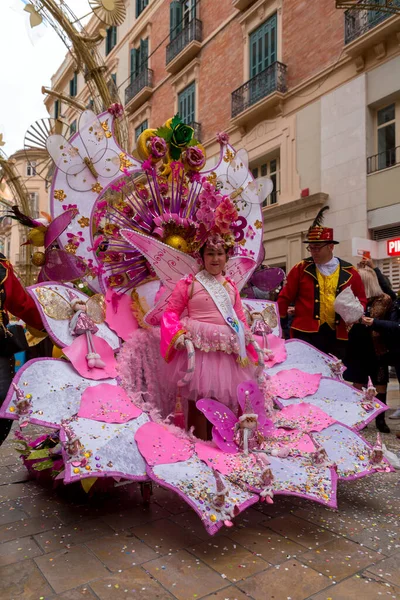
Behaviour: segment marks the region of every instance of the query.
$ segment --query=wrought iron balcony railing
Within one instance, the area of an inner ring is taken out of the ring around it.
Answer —
[[[379,24],[394,15],[393,13],[379,10],[379,6],[377,6],[377,10],[365,10],[357,8],[352,8],[345,11],[345,44],[348,44],[374,28]],[[400,7],[400,0],[393,0],[392,5]]]
[[[381,152],[377,154],[371,156],[367,158],[367,174],[375,173],[375,172],[392,167],[396,165],[400,164],[400,145],[398,147]]]
[[[194,129],[194,138],[198,141],[200,142],[201,140],[201,124],[197,122],[194,121],[187,124]]]
[[[129,85],[125,90],[125,104],[128,104],[144,87],[153,87],[153,72],[151,69],[145,68],[133,79]]]
[[[286,74],[287,66],[277,61],[248,81],[232,93],[232,109],[231,113],[233,118],[260,100],[277,91],[283,93],[287,92]]]
[[[197,19],[192,19],[176,36],[167,46],[166,51],[166,64],[168,64],[187,46],[194,41],[202,42],[202,22]]]

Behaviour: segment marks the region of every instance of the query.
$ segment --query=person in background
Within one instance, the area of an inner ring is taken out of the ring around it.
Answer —
[[[386,319],[378,319],[371,317],[362,317],[362,323],[376,332],[379,333],[388,350],[387,361],[388,364],[394,366],[399,383],[400,385],[400,297],[397,296]],[[389,417],[389,419],[400,419],[400,406]]]
[[[359,267],[363,267],[365,266],[369,267],[375,271],[380,286],[383,292],[388,295],[394,302],[397,298],[397,296],[393,289],[389,278],[383,274],[379,268],[375,266],[373,260],[371,259],[370,252],[364,252],[362,260],[359,264]]]
[[[367,386],[369,376],[377,391],[377,398],[386,405],[387,398],[387,386],[389,378],[388,369],[388,356],[389,350],[379,330],[366,327],[369,317],[376,323],[381,320],[387,319],[392,307],[392,299],[382,291],[375,272],[371,267],[359,265],[360,275],[363,282],[368,301],[365,316],[361,318],[361,323],[357,323],[352,326],[349,336],[348,350],[345,362],[347,368],[343,375],[344,379],[352,383],[358,390]],[[385,421],[385,413],[381,413],[376,419],[376,426],[381,433],[391,433]]]
[[[362,281],[355,267],[351,264],[333,255],[334,247],[338,242],[334,240],[333,229],[322,226],[324,213],[329,207],[323,207],[309,229],[306,241],[311,257],[300,262],[291,269],[287,277],[287,282],[278,296],[278,304],[281,318],[287,318],[290,307],[294,305],[293,321],[290,330],[291,337],[300,339],[309,343],[327,354],[332,354],[343,360],[345,356],[348,337],[346,324],[340,316],[335,313],[334,302],[337,294],[347,287],[350,287],[365,309],[367,301]]]
[[[33,300],[28,294],[19,281],[15,274],[11,264],[4,255],[0,254],[0,316],[3,326],[0,332],[0,405],[4,402],[5,398],[14,375],[15,363],[15,359],[13,354],[7,356],[5,332],[5,329],[9,321],[8,312],[20,319],[36,331],[38,335],[43,326],[40,314]],[[0,419],[0,445],[4,442],[11,428],[12,420]]]

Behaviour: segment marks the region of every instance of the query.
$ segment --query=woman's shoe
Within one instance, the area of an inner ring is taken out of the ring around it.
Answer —
[[[391,419],[400,419],[400,408],[398,408],[387,418]]]

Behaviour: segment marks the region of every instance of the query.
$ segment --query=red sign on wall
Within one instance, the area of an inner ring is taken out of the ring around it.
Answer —
[[[388,240],[387,243],[387,252],[388,256],[400,256],[400,238],[395,238],[397,239]]]

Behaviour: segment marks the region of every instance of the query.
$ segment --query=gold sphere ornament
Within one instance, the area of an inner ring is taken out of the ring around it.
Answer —
[[[45,253],[40,251],[37,251],[33,253],[32,258],[32,262],[34,266],[40,267],[44,266],[45,262]]]
[[[32,229],[28,233],[27,237],[29,241],[33,246],[38,247],[44,247],[46,228],[44,227],[36,227]]]
[[[179,251],[186,253],[188,252],[188,245],[186,241],[182,236],[175,234],[170,234],[164,241],[164,243]]]

